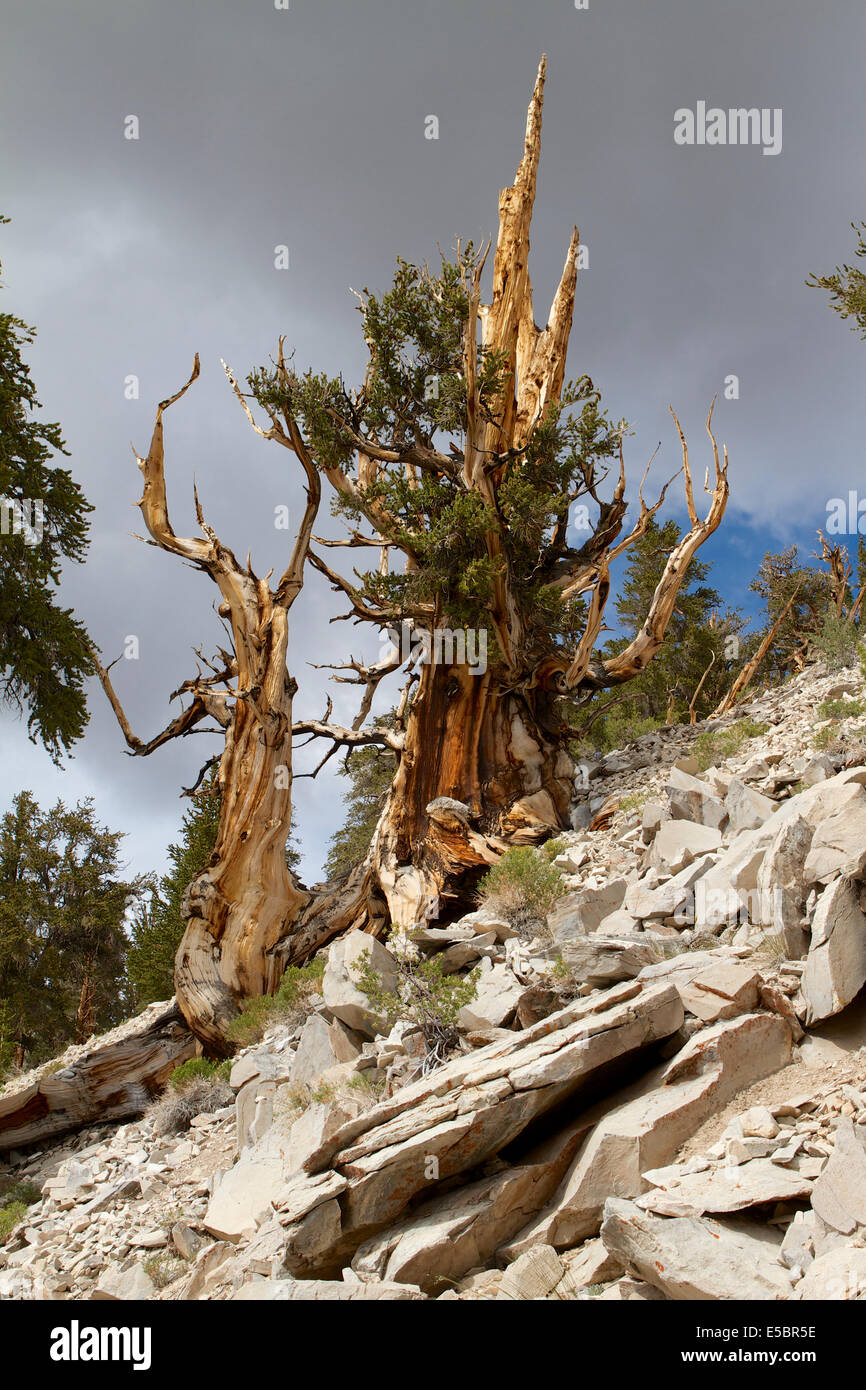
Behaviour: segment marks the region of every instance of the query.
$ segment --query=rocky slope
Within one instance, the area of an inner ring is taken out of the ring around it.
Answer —
[[[233,1060],[230,1105],[196,1116],[185,1133],[161,1137],[154,1115],[88,1129],[36,1151],[7,1152],[0,1180],[36,1183],[42,1194],[0,1250],[0,1298],[318,1299],[852,1299],[866,1292],[866,769],[857,733],[861,674],[813,668],[713,725],[659,731],[579,771],[573,829],[557,846],[565,891],[542,932],[529,941],[491,907],[421,933],[416,947],[455,973],[478,968],[477,996],[460,1011],[461,1049],[443,1065],[425,1072],[420,1030],[406,1021],[388,1029],[359,987],[354,967],[366,952],[384,980],[393,978],[394,960],[387,947],[357,934],[331,944],[321,989],[298,1027],[279,1024]],[[100,1040],[0,1093],[0,1105],[97,1056]],[[813,745],[822,726],[839,735],[823,753]]]

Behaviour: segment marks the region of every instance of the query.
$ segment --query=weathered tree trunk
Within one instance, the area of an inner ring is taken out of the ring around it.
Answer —
[[[376,932],[387,919],[400,928],[440,915],[451,904],[465,905],[478,878],[511,845],[532,842],[568,824],[574,769],[566,747],[576,733],[564,723],[559,703],[566,696],[578,701],[629,681],[645,669],[661,646],[691,559],[723,517],[728,494],[726,471],[707,420],[716,469],[707,517],[696,510],[685,436],[672,410],[681,443],[690,529],[672,550],[641,630],[622,652],[603,662],[595,654],[610,588],[609,566],[646,528],[665,497],[648,507],[639,490],[639,515],[630,534],[618,542],[626,511],[624,462],[620,440],[620,474],[610,502],[599,502],[596,474],[584,475],[587,492],[600,506],[596,530],[578,551],[566,545],[567,516],[559,520],[532,577],[564,602],[590,594],[585,629],[574,651],[537,644],[536,621],[513,569],[513,539],[503,518],[499,490],[515,457],[529,458],[535,433],[561,399],[577,278],[578,231],[574,228],[546,325],[536,326],[528,268],[530,227],[537,182],[546,62],[542,59],[528,112],[523,154],[513,184],[501,192],[490,305],[481,307],[482,258],[465,278],[468,310],[462,347],[467,412],[461,448],[442,455],[427,441],[419,453],[398,437],[385,448],[378,438],[358,437],[352,421],[345,427],[358,452],[357,478],[327,460],[321,468],[337,493],[383,537],[400,536],[399,521],[386,512],[375,486],[378,466],[405,463],[408,478],[433,465],[453,485],[482,501],[489,522],[483,539],[492,577],[487,622],[495,637],[496,657],[482,676],[469,665],[421,664],[418,690],[406,709],[396,774],[362,875],[317,924],[319,903],[312,901],[285,958],[300,959],[299,952],[332,936],[340,919]],[[351,602],[355,618],[387,628],[397,615],[371,602],[313,553],[310,560]],[[360,734],[328,725],[327,719],[296,724],[296,729],[350,745]],[[494,407],[482,394],[481,360],[501,362],[501,382]],[[447,600],[414,618],[427,632],[447,619]],[[370,693],[388,668],[350,665]],[[404,548],[408,570],[416,564],[409,537]],[[376,540],[355,535],[344,544],[373,544]]]
[[[210,862],[188,888],[182,907],[188,925],[176,956],[175,978],[178,1003],[189,1026],[214,1052],[227,1051],[226,1030],[244,998],[270,991],[278,982],[271,950],[296,921],[310,896],[298,890],[287,869],[285,851],[291,824],[292,748],[292,701],[297,685],[287,670],[288,613],[302,587],[310,537],[321,496],[321,480],[292,424],[272,412],[270,429],[259,428],[228,367],[229,381],[256,432],[294,451],[301,460],[307,481],[305,510],[286,569],[275,588],[241,564],[205,521],[196,493],[196,510],[202,537],[181,538],[174,532],[169,517],[164,474],[163,414],[182,396],[199,374],[198,355],[190,379],[179,393],[159,405],[148,457],[138,459],[145,483],[139,506],[152,543],[207,573],[220,590],[219,613],[231,630],[232,652],[219,651],[219,665],[202,659],[212,672],[185,682],[175,694],[192,694],[192,701],[166,729],[146,743],[133,734],[105,669],[95,654],[96,669],[133,755],[146,755],[176,737],[186,736],[207,716],[217,722],[208,732],[224,733],[224,750],[218,759],[221,808],[216,844]]]
[[[496,670],[473,676],[471,667],[430,664],[422,668],[420,688],[413,702],[397,773],[376,833],[373,854],[374,870],[387,900],[394,923],[403,926],[438,915],[451,897],[464,902],[482,872],[511,844],[530,843],[567,824],[573,792],[574,766],[568,754],[544,729],[560,721],[550,694],[538,688],[520,696],[507,690]],[[446,798],[468,807],[468,818],[456,807],[435,804]]]
[[[238,689],[250,692],[248,699],[237,699],[218,774],[222,807],[215,847],[209,864],[188,887],[182,908],[188,924],[176,958],[175,981],[179,1005],[199,1036],[217,1051],[223,1048],[226,1028],[242,998],[270,992],[278,982],[269,952],[310,898],[296,887],[286,867],[285,850],[291,819],[291,755],[293,682],[287,674],[286,655],[288,628],[285,611],[275,604],[265,581],[250,584],[237,620],[233,617],[233,634],[238,662]]]
[[[176,1066],[196,1053],[198,1044],[175,1006],[142,1023],[138,1031],[97,1048],[66,1069],[48,1075],[9,1094],[0,1095],[0,1152],[40,1142],[95,1120],[105,1121],[125,1119],[141,1113],[159,1092]]]
[[[84,979],[82,985],[76,1019],[76,1043],[84,1043],[94,1032],[95,1012],[95,1002],[92,976],[93,964],[92,958],[86,962]]]

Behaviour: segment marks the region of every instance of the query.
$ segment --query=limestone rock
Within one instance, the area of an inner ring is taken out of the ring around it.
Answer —
[[[476,988],[476,998],[459,1010],[458,1023],[460,1027],[467,1029],[504,1026],[513,1018],[526,986],[519,982],[506,964],[499,964],[481,972]]]
[[[841,1301],[855,1300],[862,1301],[866,1292],[866,1250],[863,1246],[843,1245],[814,1260],[795,1288],[794,1297],[802,1300]]]
[[[142,1262],[137,1262],[125,1270],[115,1265],[109,1265],[102,1273],[92,1296],[96,1300],[141,1300],[151,1298],[155,1291],[155,1285],[144,1269]]]
[[[397,981],[395,958],[374,938],[364,932],[352,931],[332,944],[323,978],[322,993],[329,1011],[349,1027],[370,1038],[387,1030],[384,1019],[377,1018],[371,1010],[369,1000],[358,985],[358,971],[367,962],[380,977],[385,989],[394,989]]]
[[[809,1025],[816,1024],[841,1011],[856,995],[866,981],[866,917],[860,907],[858,886],[848,878],[840,878],[828,886],[821,895],[813,917],[811,941],[801,985],[804,1004],[803,1021]]]
[[[860,787],[857,796],[822,819],[815,832],[805,864],[804,874],[807,881],[826,883],[838,875],[860,878],[866,868],[866,792]]]
[[[601,987],[637,976],[645,965],[653,963],[656,959],[656,953],[652,945],[641,941],[640,937],[618,938],[596,934],[590,937],[577,939],[563,946],[562,957],[575,979],[591,986]]]
[[[757,972],[746,965],[735,961],[721,961],[702,970],[688,981],[677,985],[685,1008],[706,1024],[750,1012],[758,1003],[760,978]]]
[[[675,766],[670,769],[666,791],[672,817],[719,829],[723,828],[728,816],[728,810],[713,792],[709,785]]]
[[[731,828],[738,833],[742,831],[756,829],[763,826],[776,809],[776,803],[735,777],[730,783],[725,800],[725,806],[729,816]]]
[[[298,1045],[290,1076],[291,1083],[295,1085],[314,1082],[324,1071],[340,1062],[334,1049],[329,1026],[322,1016],[314,1013],[305,1021]]]
[[[712,1026],[695,1035],[671,1063],[594,1107],[583,1117],[594,1125],[549,1207],[500,1252],[512,1258],[540,1240],[565,1249],[598,1232],[604,1200],[611,1195],[635,1198],[647,1187],[641,1174],[670,1161],[680,1146],[709,1115],[724,1107],[737,1092],[788,1064],[791,1052],[790,1031],[780,1018],[754,1013]]]
[[[313,1275],[337,1259],[343,1263],[367,1237],[397,1222],[412,1199],[429,1185],[432,1164],[439,1182],[471,1169],[504,1148],[534,1118],[579,1091],[598,1069],[676,1031],[682,1021],[682,1006],[674,988],[666,983],[642,987],[632,981],[595,998],[577,1001],[526,1030],[455,1059],[347,1124],[304,1163],[312,1184],[316,1175],[339,1175],[344,1185],[339,1208],[340,1235],[314,1256],[289,1251],[286,1266],[295,1274]],[[292,1202],[298,1211],[296,1237],[309,1213],[312,1190],[300,1177],[290,1185]]]
[[[674,1300],[712,1300],[777,1301],[790,1297],[791,1283],[776,1259],[777,1247],[741,1228],[704,1218],[686,1217],[666,1219],[645,1212],[633,1202],[611,1197],[605,1205],[601,1236],[606,1248],[646,1281]]]
[[[810,1197],[813,1182],[800,1174],[773,1163],[767,1158],[755,1158],[741,1164],[725,1165],[703,1172],[682,1174],[673,1186],[661,1188],[637,1198],[637,1205],[645,1210],[665,1215],[694,1215],[731,1213],[768,1202],[795,1201]]]
[[[682,820],[672,820],[662,825],[655,838],[648,857],[651,865],[672,875],[677,873],[698,857],[720,847],[722,837],[718,829]]]
[[[503,1274],[496,1297],[500,1301],[517,1301],[545,1299],[562,1279],[565,1268],[558,1254],[551,1246],[540,1245],[520,1256]]]
[[[846,1236],[866,1224],[866,1149],[860,1140],[850,1119],[843,1116],[837,1124],[834,1149],[826,1166],[815,1184],[812,1199],[813,1210],[829,1226]]]
[[[243,1285],[231,1297],[232,1301],[418,1301],[426,1297],[419,1289],[406,1284],[382,1283],[367,1284],[332,1280],[317,1280],[267,1279],[254,1280]]]

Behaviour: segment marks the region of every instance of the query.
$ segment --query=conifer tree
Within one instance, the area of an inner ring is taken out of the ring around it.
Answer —
[[[59,424],[42,423],[35,417],[41,406],[21,349],[34,340],[35,330],[9,313],[0,313],[0,701],[27,714],[31,739],[42,743],[56,762],[82,734],[88,719],[83,681],[93,670],[89,637],[71,610],[58,605],[56,592],[63,560],[84,561],[88,543],[90,505],[69,471],[53,463],[54,455],[67,454]]]
[[[126,984],[126,952],[125,911],[145,886],[144,879],[121,878],[120,847],[122,835],[98,824],[91,799],[69,808],[61,801],[44,813],[29,792],[23,790],[0,821],[0,1055],[0,1065],[48,1056],[73,1040],[78,1041],[123,1021],[131,1004]]]

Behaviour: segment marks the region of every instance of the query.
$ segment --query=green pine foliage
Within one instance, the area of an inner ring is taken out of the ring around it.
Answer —
[[[82,1032],[91,1023],[97,1032],[115,1026],[128,1016],[131,1002],[126,976],[125,910],[146,887],[143,879],[126,880],[121,876],[120,847],[122,835],[99,825],[90,799],[68,808],[61,801],[44,813],[28,791],[19,793],[0,823],[0,1072],[16,1061],[33,1065],[54,1055],[73,1041],[83,1041]],[[84,1015],[79,1017],[83,999],[89,1002]]]
[[[206,779],[183,818],[179,842],[169,845],[167,853],[172,867],[146,899],[139,904],[132,925],[128,964],[129,973],[138,1007],[171,997],[174,992],[174,958],[185,929],[185,922],[181,914],[181,901],[190,882],[208,863],[216,842],[220,810],[220,797],[214,773]]]
[[[625,425],[612,423],[600,408],[600,396],[589,377],[564,384],[559,402],[550,404],[524,449],[499,460],[495,505],[475,492],[466,492],[449,472],[421,466],[408,477],[404,462],[380,462],[376,482],[364,493],[368,503],[381,503],[390,520],[381,524],[381,535],[407,549],[414,563],[383,575],[378,568],[359,573],[356,591],[363,602],[383,607],[396,618],[414,618],[452,629],[486,630],[491,662],[499,648],[489,622],[493,586],[506,566],[526,634],[527,656],[533,663],[553,654],[582,627],[583,601],[562,599],[549,577],[565,549],[570,505],[589,485],[597,485],[608,461],[617,454]],[[250,391],[264,408],[296,416],[319,468],[339,467],[354,476],[358,438],[373,437],[396,449],[412,440],[422,458],[450,436],[454,459],[460,458],[466,425],[467,393],[462,354],[469,304],[468,289],[478,258],[470,242],[453,262],[443,258],[438,272],[399,260],[391,289],[380,296],[365,290],[362,299],[363,334],[371,357],[363,385],[352,391],[341,378],[261,367],[249,376]],[[481,416],[490,419],[501,398],[506,373],[499,353],[480,350],[478,369]],[[353,527],[362,516],[362,506],[341,494],[333,510]],[[499,533],[502,556],[491,559],[488,542],[491,530]]]
[[[353,750],[339,768],[339,773],[350,782],[343,799],[346,808],[344,824],[332,835],[324,868],[328,878],[336,878],[346,874],[363,861],[369,848],[382,808],[383,802],[396,770],[396,757],[390,750],[371,745]]]
[[[28,714],[29,737],[46,748],[56,763],[82,734],[88,719],[83,681],[94,671],[88,635],[71,610],[56,603],[62,561],[83,562],[88,547],[90,505],[69,471],[52,462],[57,454],[67,454],[59,425],[39,422],[35,414],[42,408],[21,349],[33,342],[35,330],[11,314],[0,313],[0,502],[4,503],[3,527],[0,531],[0,702]],[[25,524],[31,516],[30,504],[40,501],[43,509],[42,539],[32,544],[23,528],[16,531],[6,512],[6,504],[22,506]]]
[[[646,669],[626,685],[625,698],[612,705],[616,692],[601,693],[574,720],[579,725],[587,725],[597,711],[610,704],[610,710],[594,720],[576,746],[576,752],[605,751],[619,747],[667,723],[688,722],[690,705],[708,667],[708,672],[694,705],[697,718],[705,718],[717,704],[733,678],[733,660],[727,653],[728,638],[739,638],[745,625],[739,613],[725,608],[721,595],[709,584],[710,564],[693,558],[688,567],[662,647]],[[682,536],[681,529],[673,519],[660,524],[653,517],[645,533],[630,548],[615,607],[624,633],[606,644],[602,654],[609,657],[623,650],[641,629],[669,555]]]
[[[845,264],[836,267],[831,274],[823,276],[810,276],[806,283],[811,287],[819,288],[829,293],[831,307],[844,320],[853,320],[850,326],[854,331],[858,331],[861,338],[866,338],[866,273],[856,265]],[[866,258],[866,223],[852,223],[851,226],[857,237],[855,255],[859,258]]]

